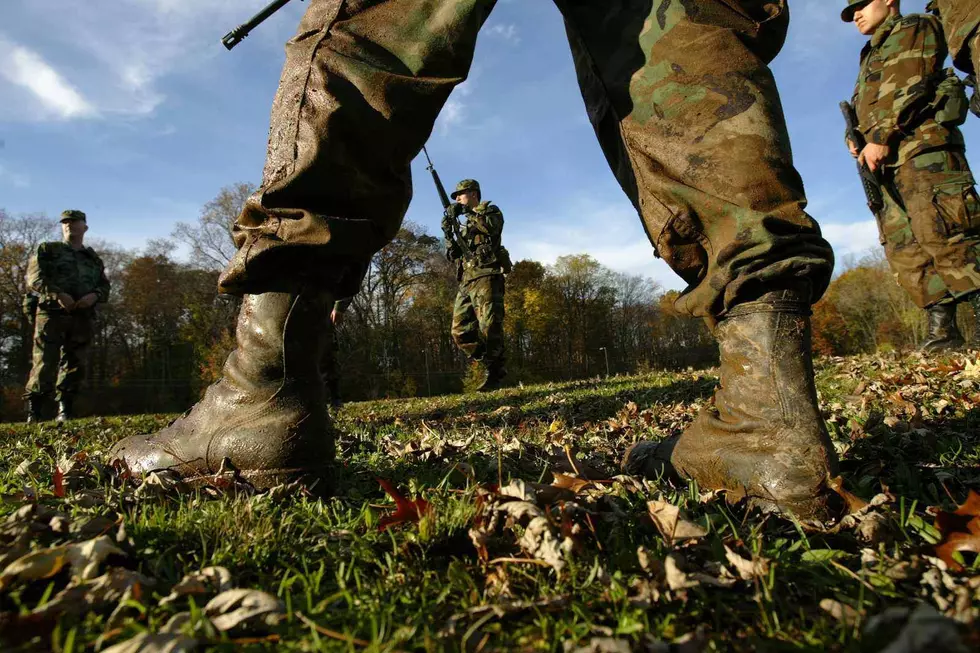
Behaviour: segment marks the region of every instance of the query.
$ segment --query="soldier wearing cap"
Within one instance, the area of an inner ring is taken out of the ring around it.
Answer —
[[[931,0],[925,9],[936,14],[942,22],[949,52],[955,66],[971,77],[975,86],[980,70],[980,2],[965,0]],[[980,93],[975,89],[971,103],[971,108],[976,115],[980,117]]]
[[[85,354],[92,337],[95,304],[107,301],[110,289],[102,261],[92,248],[83,245],[84,235],[88,229],[86,214],[77,210],[66,210],[61,215],[63,241],[42,243],[30,261],[27,278],[28,289],[37,295],[39,301],[36,317],[32,368],[24,395],[28,403],[28,423],[42,419],[43,405],[56,391],[59,408],[57,419],[63,421],[72,417],[73,402],[83,380]]]
[[[940,23],[934,16],[917,14],[901,15],[899,0],[850,0],[841,17],[846,22],[854,22],[861,33],[871,38],[861,53],[861,67],[852,102],[867,144],[859,153],[854,143],[847,141],[852,154],[877,174],[882,183],[884,207],[876,216],[886,256],[898,282],[928,315],[929,332],[921,348],[932,352],[964,346],[964,340],[956,325],[956,305],[969,300],[980,326],[980,202],[965,154],[965,143],[959,128],[967,114],[965,90],[952,69],[943,69],[947,53]],[[980,327],[970,345],[980,348]]]
[[[451,196],[456,203],[448,209],[443,221],[443,229],[448,243],[447,258],[457,264],[457,277],[460,283],[453,311],[452,334],[454,341],[470,360],[483,366],[485,374],[477,390],[486,391],[498,388],[506,375],[504,360],[504,275],[510,271],[509,255],[501,243],[504,218],[499,208],[487,201],[483,201],[479,183],[472,179],[464,179],[458,183]],[[462,216],[466,219],[460,226],[457,219]]]

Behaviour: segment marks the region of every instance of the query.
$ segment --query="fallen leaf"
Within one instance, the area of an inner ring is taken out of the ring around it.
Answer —
[[[55,496],[61,498],[65,496],[64,479],[64,475],[60,467],[56,466],[53,478],[53,492]]]
[[[592,486],[593,482],[561,473],[555,473],[552,485],[558,488],[569,490],[575,494],[577,494],[582,490]]]
[[[836,600],[830,599],[824,599],[820,601],[820,608],[826,612],[836,620],[843,623],[848,626],[855,626],[861,619],[863,614],[851,606]]]
[[[136,637],[102,650],[102,653],[187,653],[195,650],[198,645],[197,640],[182,634],[164,633],[155,634],[151,633],[142,633]]]
[[[237,628],[256,628],[274,626],[285,617],[285,604],[276,597],[263,591],[244,589],[233,589],[221,593],[206,604],[203,611],[217,630],[224,632]]]
[[[378,530],[383,531],[391,526],[407,522],[416,523],[431,510],[431,506],[426,500],[421,498],[411,501],[406,498],[387,480],[376,478],[380,485],[394,500],[397,511],[382,518],[379,523]]]
[[[668,542],[674,543],[685,540],[698,539],[707,535],[707,530],[701,526],[685,519],[679,507],[661,500],[653,500],[648,502],[648,512],[657,528]]]
[[[177,601],[181,597],[191,595],[199,597],[209,595],[222,593],[232,588],[232,578],[230,572],[225,567],[208,567],[196,572],[187,575],[172,588],[170,594],[159,602],[161,606]]]
[[[742,580],[750,580],[766,576],[769,572],[769,566],[770,560],[763,557],[755,557],[751,560],[744,558],[730,549],[726,544],[725,546],[726,558],[731,565],[735,568]]]
[[[5,588],[16,580],[25,581],[41,580],[54,576],[67,566],[72,567],[72,577],[77,580],[87,580],[95,577],[102,562],[110,555],[126,555],[116,547],[108,536],[101,536],[94,539],[79,543],[58,546],[33,552],[11,563],[0,575],[0,589]]]
[[[936,555],[948,565],[952,571],[963,571],[963,566],[953,558],[953,553],[961,551],[969,551],[975,553],[980,553],[980,495],[972,490],[968,494],[967,500],[953,513],[939,511],[936,516],[935,525],[942,535],[942,539],[935,549]]]
[[[843,479],[839,476],[832,478],[827,485],[835,492],[842,497],[846,504],[848,513],[852,513],[857,512],[867,507],[868,503],[844,489],[843,484]]]

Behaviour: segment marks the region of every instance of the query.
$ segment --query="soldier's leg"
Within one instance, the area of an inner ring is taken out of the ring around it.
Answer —
[[[220,279],[221,290],[235,294],[294,289],[297,282],[312,282],[330,288],[345,269],[366,260],[390,241],[399,227],[412,195],[410,164],[428,138],[436,117],[454,87],[467,78],[477,34],[497,0],[311,0],[295,37],[286,45],[286,60],[272,112],[268,151],[261,188],[247,203],[233,230],[238,252]]]
[[[59,360],[64,337],[64,316],[38,311],[36,316],[32,360],[32,367],[25,390],[25,398],[29,403],[29,409],[33,418],[37,419],[43,409],[43,403],[53,395],[58,372]]]
[[[324,326],[325,342],[321,359],[321,372],[330,403],[335,408],[342,406],[342,399],[340,395],[340,376],[338,356],[339,352],[339,346],[337,338],[337,328],[329,318]]]
[[[324,302],[354,294],[366,261],[396,234],[411,197],[410,164],[428,137],[438,113],[453,88],[467,77],[478,31],[496,0],[311,0],[296,35],[286,47],[286,61],[272,111],[269,145],[262,185],[237,218],[234,235],[238,251],[218,282],[222,291],[245,295],[236,332],[237,347],[225,364],[224,375],[187,416],[151,438],[131,438],[118,443],[111,454],[139,473],[163,466],[200,479],[215,472],[226,457],[255,483],[264,485],[303,475],[331,483],[334,449],[331,420],[323,408],[323,387],[318,360],[324,343],[322,326],[329,312]]]
[[[805,200],[801,179],[793,166],[788,136],[775,83],[767,64],[781,47],[789,21],[780,4],[759,0],[652,3],[647,0],[557,1],[564,13],[589,114],[613,171],[641,214],[648,234],[662,257],[689,285],[676,304],[681,311],[715,321],[721,352],[721,387],[712,406],[679,439],[664,446],[634,449],[627,458],[627,469],[650,474],[648,462],[668,459],[674,470],[708,488],[723,489],[809,517],[825,516],[827,479],[836,472],[836,459],[818,408],[810,358],[809,307],[826,290],[833,266],[833,254],[815,222],[804,212]]]
[[[485,345],[486,352],[483,359],[487,369],[497,374],[503,369],[505,358],[504,322],[505,316],[504,293],[504,275],[492,275],[473,282],[473,303],[481,337]]]
[[[87,355],[92,336],[92,318],[87,314],[72,315],[66,322],[68,328],[64,338],[57,385],[57,398],[59,406],[58,420],[63,421],[74,416],[73,411],[74,401],[81,387],[84,378]]]
[[[482,361],[486,352],[485,343],[481,335],[480,325],[474,305],[474,287],[480,280],[465,283],[460,285],[454,305],[451,332],[454,341],[458,348],[466,354],[469,359],[475,361]]]

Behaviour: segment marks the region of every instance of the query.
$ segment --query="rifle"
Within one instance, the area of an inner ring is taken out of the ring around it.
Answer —
[[[445,212],[442,224],[443,231],[451,251],[457,254],[455,258],[459,259],[463,254],[470,253],[459,231],[459,224],[457,220],[453,205],[429,156],[425,147],[422,148],[428,164],[427,169],[431,174]]]
[[[240,25],[228,33],[222,38],[222,42],[227,49],[230,50],[247,36],[251,31],[290,1],[291,0],[275,0],[261,10],[245,23]]]
[[[857,166],[869,207],[873,214],[877,215],[884,207],[881,184],[876,175],[867,166],[858,162]],[[857,126],[859,122],[854,107],[847,101],[839,103],[845,121],[848,137],[855,145],[859,152],[865,147],[866,141]]]

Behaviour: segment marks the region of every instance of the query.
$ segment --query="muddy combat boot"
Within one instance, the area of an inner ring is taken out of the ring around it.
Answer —
[[[490,392],[499,389],[503,386],[503,382],[506,376],[506,370],[503,363],[489,365],[483,381],[476,389],[479,392]]]
[[[62,398],[58,403],[59,408],[56,419],[57,422],[62,423],[74,418],[73,407],[73,400],[70,398]]]
[[[109,459],[123,461],[135,475],[162,469],[176,470],[192,486],[206,482],[209,476],[217,473],[226,457],[243,478],[260,489],[299,479],[315,484],[320,493],[329,492],[335,447],[331,420],[327,411],[318,361],[325,342],[322,326],[328,316],[333,297],[322,293],[303,292],[299,294],[273,293],[244,296],[236,331],[237,346],[225,363],[222,379],[210,386],[205,395],[189,412],[153,436],[132,436],[115,444]]]
[[[956,324],[956,303],[948,303],[935,305],[927,309],[928,319],[928,332],[926,340],[922,343],[920,350],[927,352],[937,352],[945,350],[960,348],[966,343]]]
[[[794,514],[802,519],[826,520],[829,515],[827,481],[837,473],[837,459],[818,407],[811,357],[808,293],[780,290],[734,308],[715,329],[720,351],[720,388],[715,392],[714,405],[706,407],[687,430],[677,438],[658,443],[642,441],[628,450],[623,466],[627,473],[655,478],[696,480],[702,489],[726,490],[730,498],[748,498],[753,504]]]

